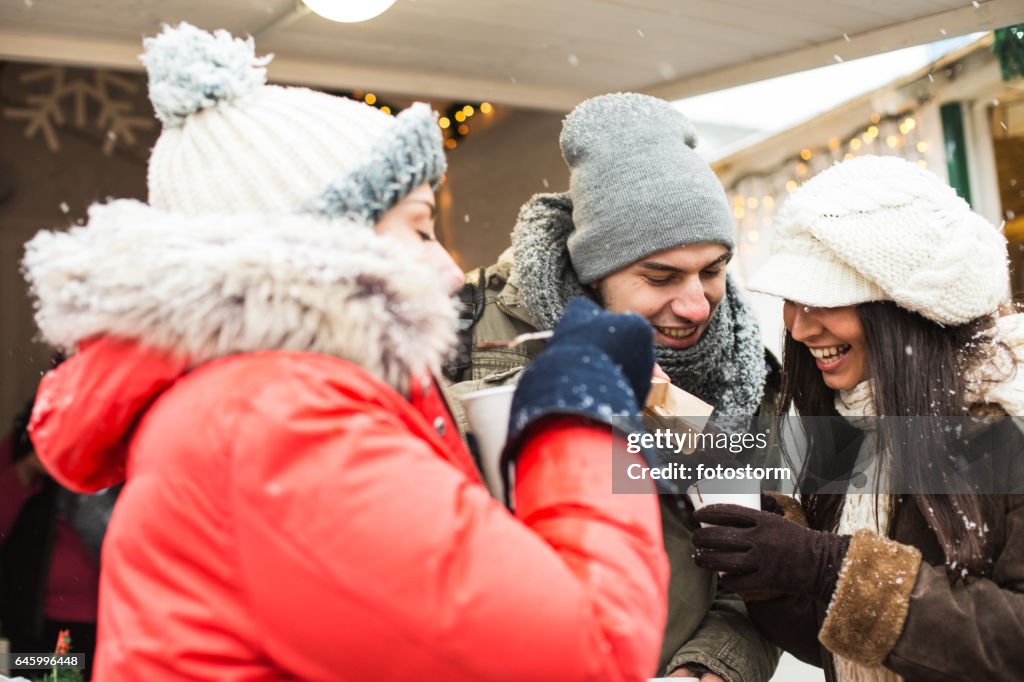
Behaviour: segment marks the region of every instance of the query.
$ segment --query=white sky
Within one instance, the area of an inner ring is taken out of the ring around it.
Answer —
[[[850,61],[680,100],[674,103],[683,113],[696,122],[705,121],[768,132],[780,131],[830,109],[841,103],[919,69],[943,55],[983,35],[979,33]]]

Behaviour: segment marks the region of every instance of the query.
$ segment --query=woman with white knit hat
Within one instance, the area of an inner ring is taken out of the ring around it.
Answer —
[[[37,303],[37,322],[45,339],[76,354],[42,381],[30,429],[39,457],[55,478],[73,490],[91,492],[126,480],[103,546],[96,678],[106,680],[639,680],[654,670],[665,616],[667,570],[655,496],[612,494],[612,415],[635,414],[649,388],[653,362],[650,327],[641,319],[573,306],[516,394],[506,458],[515,467],[514,514],[488,494],[432,379],[455,340],[454,265],[433,236],[433,190],[446,168],[439,130],[428,106],[415,105],[393,118],[362,103],[307,90],[269,86],[252,43],[182,25],[145,42],[151,99],[165,127],[149,164],[150,203],[119,201],[91,208],[89,224],[66,232],[42,232],[29,243],[23,264]]]
[[[864,157],[832,166],[794,192],[780,211],[773,253],[750,287],[785,299],[783,410],[794,408],[808,443],[800,474],[800,499],[777,497],[766,512],[718,504],[695,514],[707,527],[694,534],[698,564],[724,572],[722,584],[747,596],[751,618],[771,640],[804,660],[824,668],[827,678],[841,681],[946,680],[1021,680],[1024,670],[1024,495],[1024,438],[1010,416],[1024,415],[1024,316],[1010,312],[1006,244],[1002,235],[933,174],[898,158]]]

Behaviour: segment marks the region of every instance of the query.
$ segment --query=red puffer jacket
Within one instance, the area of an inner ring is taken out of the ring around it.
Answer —
[[[77,490],[94,490],[126,478],[103,548],[96,680],[602,680],[641,679],[654,671],[666,607],[667,564],[661,544],[657,500],[653,495],[612,495],[611,432],[566,418],[548,424],[527,443],[518,462],[515,516],[487,494],[432,382],[412,382],[406,398],[350,349],[332,354],[281,349],[220,354],[221,346],[200,361],[179,359],[203,346],[168,341],[167,331],[138,334],[143,340],[163,340],[177,355],[167,355],[142,344],[103,334],[43,380],[31,431],[41,459],[62,484]],[[349,298],[325,297],[350,315],[358,306]],[[48,300],[41,283],[46,273],[29,270],[41,301]],[[206,308],[190,325],[209,324],[212,313]],[[171,315],[149,325],[184,324]],[[46,303],[38,317],[48,329]],[[381,294],[379,279],[367,297]],[[110,286],[123,287],[123,274]]]

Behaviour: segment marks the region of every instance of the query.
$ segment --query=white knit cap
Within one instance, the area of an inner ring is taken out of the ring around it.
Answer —
[[[788,198],[777,215],[772,254],[747,287],[813,307],[838,307],[887,299],[941,324],[958,325],[995,311],[1010,296],[1006,239],[936,175],[898,157],[865,156],[837,164],[808,181]]]
[[[184,214],[306,211],[346,216],[370,223],[424,181],[436,186],[446,169],[440,134],[429,105],[416,104],[394,117],[361,102],[303,88],[266,85],[266,66],[271,57],[256,58],[253,39],[236,39],[225,31],[206,32],[184,22],[144,41],[150,98],[164,129],[151,154],[148,171],[149,203],[155,207]]]

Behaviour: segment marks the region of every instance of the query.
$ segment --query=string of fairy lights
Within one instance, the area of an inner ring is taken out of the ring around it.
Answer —
[[[438,125],[442,132],[445,149],[454,150],[462,140],[471,133],[471,121],[479,114],[485,119],[491,117],[495,112],[495,108],[490,102],[454,102],[442,112],[438,119]],[[340,93],[351,98],[361,100],[367,104],[375,107],[388,115],[397,115],[402,108],[394,103],[384,101],[372,92],[355,91],[350,93]]]
[[[863,154],[898,155],[928,168],[927,156],[932,142],[921,137],[917,111],[926,102],[920,102],[917,107],[888,115],[873,114],[867,122],[851,130],[843,137],[834,136],[817,145],[807,146],[772,167],[741,175],[733,180],[726,189],[741,233],[746,243],[755,244],[761,240],[761,230],[770,227],[775,206],[804,181],[838,161],[847,160]]]

